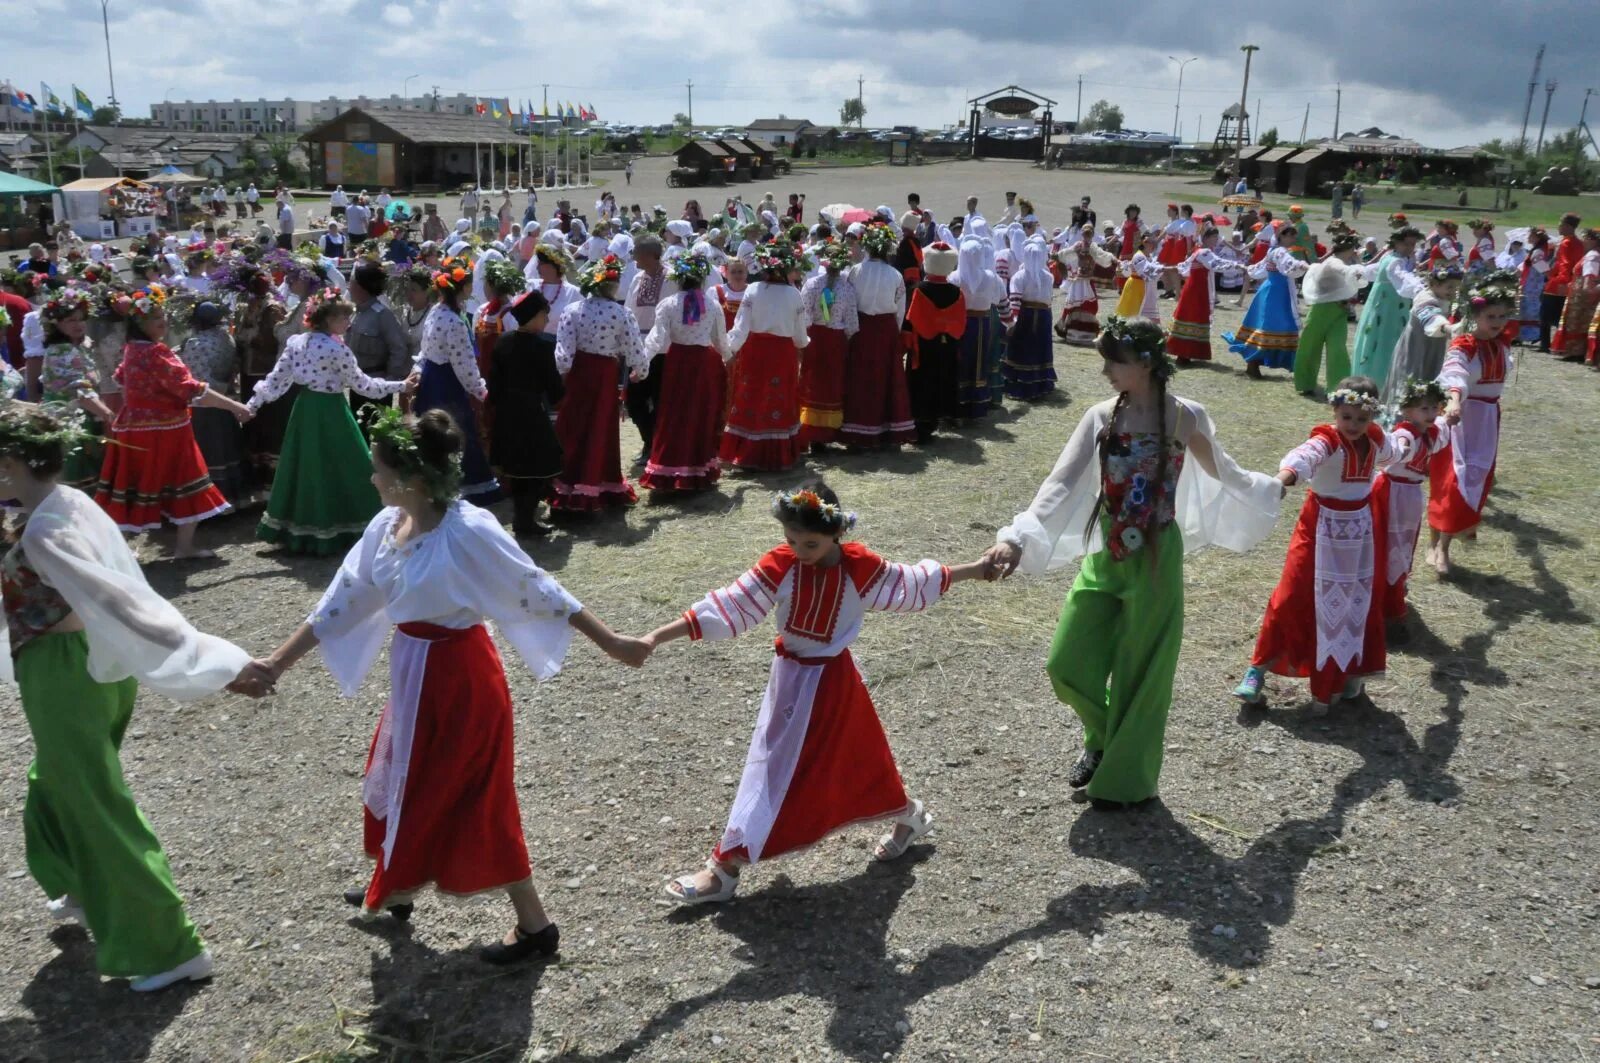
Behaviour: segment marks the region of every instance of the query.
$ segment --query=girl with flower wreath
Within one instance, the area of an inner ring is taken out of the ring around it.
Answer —
[[[1448,426],[1449,446],[1432,457],[1428,514],[1430,537],[1427,559],[1442,579],[1451,573],[1450,547],[1454,538],[1476,530],[1494,482],[1501,423],[1500,400],[1515,363],[1504,333],[1521,296],[1515,288],[1491,284],[1474,290],[1469,297],[1470,330],[1451,341],[1438,380],[1447,395],[1444,417]]]
[[[504,332],[517,329],[517,324],[508,311],[514,297],[526,288],[527,282],[523,272],[510,260],[501,256],[479,261],[476,269],[481,275],[485,298],[474,312],[472,328],[481,375],[486,379],[491,375],[491,357],[496,341]]]
[[[500,499],[500,489],[489,466],[479,431],[479,415],[488,389],[481,374],[464,305],[472,283],[472,266],[466,259],[451,257],[444,259],[432,279],[436,299],[424,319],[420,357],[421,378],[413,399],[413,410],[419,414],[434,409],[445,409],[464,434],[462,497],[473,504],[488,506]]]
[[[45,346],[38,381],[43,404],[49,405],[73,405],[93,416],[84,423],[83,439],[67,455],[58,481],[81,491],[93,491],[98,483],[99,472],[103,459],[102,424],[111,424],[115,415],[97,394],[97,376],[87,335],[89,314],[92,304],[89,294],[80,290],[64,289],[57,292],[40,310],[45,332]]]
[[[516,792],[512,701],[490,624],[541,681],[560,671],[576,630],[614,659],[638,667],[649,654],[643,641],[617,635],[528,557],[492,514],[461,499],[463,433],[441,409],[411,419],[388,407],[373,407],[370,419],[372,481],[384,505],[350,551],[308,620],[256,667],[273,684],[312,649],[320,647],[325,664],[345,697],[354,697],[388,639],[391,690],[370,746],[362,791],[365,853],[375,863],[368,884],[345,891],[344,901],[371,914],[386,910],[401,921],[411,918],[415,896],[430,887],[451,897],[503,890],[515,911],[516,924],[500,941],[482,950],[481,959],[498,965],[555,955],[560,937],[533,884]]]
[[[1233,694],[1247,705],[1265,706],[1264,680],[1267,672],[1309,680],[1314,712],[1325,713],[1336,701],[1362,698],[1367,678],[1384,673],[1386,663],[1384,604],[1386,586],[1388,533],[1380,496],[1374,489],[1380,469],[1404,456],[1394,440],[1376,421],[1382,406],[1377,386],[1369,377],[1346,377],[1329,396],[1334,421],[1313,428],[1307,441],[1285,455],[1277,479],[1285,488],[1304,481],[1309,489],[1290,542],[1281,577],[1267,605],[1251,664]]]
[[[1261,261],[1247,270],[1248,277],[1262,282],[1252,299],[1240,328],[1235,332],[1224,332],[1221,337],[1232,352],[1241,356],[1246,362],[1246,375],[1253,379],[1262,379],[1262,367],[1293,370],[1301,325],[1294,279],[1307,271],[1308,265],[1293,253],[1288,243],[1295,231],[1289,223],[1279,221],[1276,242]]]
[[[1390,628],[1389,639],[1405,634],[1402,622],[1406,619],[1408,582],[1426,504],[1421,484],[1428,477],[1433,456],[1449,446],[1449,434],[1438,414],[1448,399],[1442,385],[1437,380],[1412,378],[1403,382],[1396,394],[1399,415],[1391,434],[1397,450],[1396,458],[1380,474],[1375,490],[1380,510],[1384,513],[1387,544],[1383,614]]]
[[[788,280],[796,261],[790,243],[780,240],[760,245],[754,254],[763,279],[752,284],[742,299],[727,344],[739,360],[731,381],[727,419],[720,450],[721,461],[741,468],[762,471],[781,471],[792,467],[799,459],[800,404],[798,390],[799,354],[810,342],[803,296]]]
[[[859,328],[858,297],[849,276],[850,250],[841,240],[827,239],[813,249],[823,268],[807,279],[801,291],[806,314],[809,344],[800,368],[800,444],[819,454],[838,439],[843,417],[849,344]]]
[[[564,381],[565,392],[555,424],[563,455],[562,473],[555,479],[552,512],[594,512],[611,507],[631,505],[637,500],[635,491],[622,472],[618,426],[621,384],[626,380],[644,378],[649,362],[634,315],[617,300],[623,264],[617,256],[607,254],[583,270],[578,285],[585,298],[566,309],[556,329],[555,361]]]
[[[535,247],[528,266],[524,272],[530,290],[536,290],[544,296],[550,308],[545,336],[554,344],[556,329],[567,308],[582,300],[583,295],[571,278],[574,274],[574,264],[563,246],[542,239]]]
[[[172,699],[191,700],[227,688],[257,694],[264,676],[237,645],[196,631],[167,601],[151,589],[117,526],[87,495],[58,481],[68,452],[82,442],[77,427],[51,410],[0,400],[0,495],[18,501],[22,520],[0,563],[6,623],[0,632],[0,681],[17,686],[35,749],[23,815],[28,871],[50,899],[46,907],[53,920],[81,922],[93,937],[96,967],[103,976],[131,979],[130,989],[143,992],[212,975],[212,958],[185,911],[165,854],[123,777],[119,754],[140,685]]]
[[[643,343],[650,358],[661,357],[661,384],[649,457],[638,483],[649,491],[697,491],[711,488],[720,476],[719,452],[722,436],[727,387],[725,363],[732,356],[720,306],[706,298],[704,283],[712,267],[703,253],[684,253],[673,258],[667,268],[676,290],[654,306],[654,323]]]
[[[347,389],[374,400],[417,389],[416,375],[399,382],[376,379],[364,373],[343,338],[356,309],[337,288],[326,288],[309,298],[305,312],[306,331],[291,338],[270,374],[256,385],[246,407],[253,413],[298,386],[267,505],[255,536],[292,554],[326,556],[343,552],[358,539],[380,506],[376,491],[363,473],[368,447],[348,403]]]
[[[1111,316],[1096,340],[1104,375],[1117,395],[1088,409],[1029,507],[1000,530],[987,558],[1002,578],[1019,569],[1036,577],[1082,558],[1044,665],[1057,698],[1076,712],[1084,727],[1084,750],[1068,773],[1068,784],[1111,806],[1141,802],[1156,794],[1163,754],[1163,741],[1183,632],[1183,556],[1212,544],[1243,553],[1269,535],[1277,519],[1283,488],[1271,477],[1241,469],[1220,445],[1205,407],[1167,391],[1175,367],[1165,354],[1166,334],[1152,322]]]
[[[114,297],[114,306],[127,320],[127,341],[116,377],[123,389],[124,402],[113,423],[95,494],[95,500],[127,534],[160,529],[164,520],[177,526],[175,556],[179,559],[209,559],[216,554],[194,546],[198,522],[230,511],[232,507],[212,483],[192,430],[190,406],[198,405],[222,408],[245,423],[253,412],[195,378],[165,341],[168,329],[165,292],[157,286]]]
[[[775,497],[771,511],[783,528],[785,544],[771,550],[733,584],[711,592],[674,621],[657,629],[643,639],[650,652],[673,640],[720,641],[750,632],[771,612],[779,632],[770,675],[727,826],[702,871],[677,877],[664,888],[681,905],[730,901],[738,887],[741,867],[814,845],[828,835],[859,821],[891,820],[894,828],[880,839],[873,855],[880,861],[895,860],[934,827],[921,801],[908,798],[874,705],[849,652],[867,612],[921,612],[936,603],[954,583],[988,576],[984,560],[950,567],[928,559],[913,565],[885,561],[861,543],[841,541],[856,521],[824,483],[817,481]]]
[[[916,439],[905,375],[901,330],[906,308],[906,287],[904,277],[889,261],[901,238],[895,227],[878,221],[866,226],[860,238],[866,258],[851,269],[850,279],[858,300],[858,330],[850,344],[840,441],[850,447],[896,446]]]

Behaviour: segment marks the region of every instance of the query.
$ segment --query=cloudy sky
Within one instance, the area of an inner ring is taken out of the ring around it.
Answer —
[[[1221,109],[1239,99],[1244,42],[1261,45],[1253,60],[1248,106],[1258,124],[1298,138],[1308,103],[1310,137],[1333,133],[1337,87],[1342,85],[1341,131],[1377,125],[1442,148],[1518,134],[1536,47],[1549,44],[1540,78],[1558,82],[1550,113],[1552,131],[1575,125],[1586,87],[1600,91],[1600,24],[1594,0],[1483,0],[1467,8],[1454,0],[1340,0],[1331,19],[1292,15],[1293,5],[1238,2],[1121,4],[973,3],[969,0],[764,0],[759,4],[679,0],[663,4],[624,0],[546,0],[524,5],[484,0],[164,0],[154,4],[110,0],[112,51],[124,113],[143,116],[161,99],[308,98],[399,93],[411,73],[413,94],[432,90],[540,101],[544,81],[552,99],[592,104],[604,120],[662,123],[687,107],[686,80],[693,79],[696,122],[736,123],[779,114],[832,123],[861,76],[869,124],[936,127],[964,119],[964,99],[1014,82],[1058,100],[1058,117],[1075,116],[1081,75],[1083,108],[1103,97],[1123,107],[1129,127],[1172,131],[1179,59],[1198,58],[1185,66],[1181,112],[1185,139],[1214,134]],[[35,94],[42,79],[62,95],[74,81],[100,103],[109,94],[99,6],[90,0],[0,0],[0,16],[13,46],[0,51],[0,76]],[[1535,134],[1545,94],[1540,84],[1529,133]]]

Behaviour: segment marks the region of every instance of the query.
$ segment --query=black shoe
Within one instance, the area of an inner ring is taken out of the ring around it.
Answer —
[[[411,918],[415,904],[408,902],[389,906],[386,911],[398,921],[407,922]],[[363,907],[367,889],[360,887],[345,890],[343,897],[347,904],[358,908]]]
[[[538,932],[528,933],[519,926],[515,929],[516,944],[508,945],[498,941],[481,950],[480,957],[483,961],[497,965],[507,965],[524,961],[534,956],[547,958],[554,957],[559,952],[559,929],[553,922]]]
[[[555,533],[554,526],[543,521],[535,520],[522,524],[514,524],[513,528],[514,536],[518,538],[547,538]]]
[[[1093,751],[1085,749],[1070,770],[1068,778],[1069,786],[1076,789],[1083,788],[1089,784],[1097,770],[1103,758],[1103,751]]]

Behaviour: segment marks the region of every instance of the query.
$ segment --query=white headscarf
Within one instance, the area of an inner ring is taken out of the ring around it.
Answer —
[[[1055,281],[1047,267],[1048,250],[1044,238],[1036,236],[1023,241],[1019,253],[1020,268],[1013,269],[1010,281],[1010,291],[1027,301],[1048,303]]]
[[[983,241],[975,237],[963,237],[958,248],[958,268],[949,278],[950,282],[961,287],[970,309],[982,309],[1003,300],[1006,296],[1005,289],[992,269],[985,266],[987,248]]]

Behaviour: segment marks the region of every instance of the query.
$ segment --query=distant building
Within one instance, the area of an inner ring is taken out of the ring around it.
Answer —
[[[151,118],[156,125],[207,132],[302,132],[333,119],[354,107],[366,112],[395,111],[474,115],[479,102],[488,102],[487,98],[458,93],[451,96],[424,95],[403,97],[396,95],[379,98],[360,96],[349,98],[330,97],[323,100],[270,99],[219,101],[165,101],[150,106]]]
[[[837,139],[839,130],[834,127],[819,126],[805,119],[791,119],[781,115],[774,119],[757,119],[744,127],[744,135],[749,138],[766,142],[776,148],[791,148],[798,143],[803,147],[811,145],[832,145]]]
[[[414,189],[422,185],[449,188],[487,178],[491,172],[491,153],[496,145],[516,145],[522,141],[506,122],[474,114],[434,113],[419,111],[374,111],[352,108],[302,135],[310,162],[312,187],[352,186],[372,189],[383,187]],[[498,170],[506,165],[498,158],[492,163]]]

